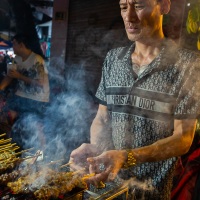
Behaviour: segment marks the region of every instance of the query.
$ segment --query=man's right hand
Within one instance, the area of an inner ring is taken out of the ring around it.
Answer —
[[[89,165],[87,161],[87,158],[90,157],[95,157],[102,153],[97,149],[96,145],[92,144],[83,143],[81,146],[71,152],[70,158],[69,162],[71,163],[70,166],[71,170],[74,171],[80,170],[84,170],[84,172],[89,172]]]

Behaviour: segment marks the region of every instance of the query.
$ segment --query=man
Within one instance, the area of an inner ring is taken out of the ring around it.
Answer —
[[[15,95],[12,102],[10,103],[9,108],[17,112],[18,114],[28,112],[33,112],[41,114],[42,113],[42,109],[46,106],[49,101],[49,86],[48,73],[46,68],[44,59],[39,55],[35,53],[31,50],[31,42],[29,36],[21,34],[18,34],[13,37],[13,48],[15,55],[16,53],[15,62],[17,64],[12,64],[11,69],[9,69],[6,77],[2,81],[0,85],[0,90],[4,90],[11,83],[14,78],[18,81],[17,91],[16,89]]]
[[[21,123],[23,123],[23,118],[29,114],[33,114],[37,116],[36,125],[37,126],[35,132],[39,141],[39,145],[42,147],[45,141],[43,133],[43,127],[40,119],[43,117],[43,114],[49,101],[49,87],[48,72],[46,68],[44,59],[39,55],[32,51],[32,47],[31,38],[27,35],[20,34],[16,34],[13,38],[13,50],[16,55],[15,59],[15,63],[12,64],[10,69],[7,70],[7,74],[0,84],[0,90],[3,91],[7,86],[11,84],[13,80],[17,80],[17,84],[16,89],[14,96],[10,94],[7,100],[7,106],[5,110],[8,114],[8,118],[11,124],[15,123],[16,127],[19,126],[21,127]],[[27,148],[22,146],[24,145],[23,139],[28,137],[24,135],[24,134],[28,134],[30,138],[30,133],[23,133],[17,130],[17,134],[14,134],[14,129],[12,135],[13,140],[19,144],[22,148]],[[32,125],[33,123],[33,119],[32,117]],[[16,123],[16,119],[19,119]],[[34,145],[37,143],[36,141]]]
[[[82,145],[77,149],[72,152],[70,160],[72,169],[78,169],[88,167],[90,172],[96,174],[87,181],[97,186],[100,181],[116,181],[122,182],[130,179],[130,192],[133,191],[134,199],[140,199],[169,200],[171,191],[173,174],[177,161],[177,157],[186,153],[189,149],[193,139],[196,123],[196,119],[199,113],[199,94],[198,90],[199,84],[198,75],[199,71],[197,55],[182,49],[178,49],[173,42],[165,38],[162,28],[163,15],[168,13],[170,9],[170,0],[120,0],[121,15],[123,19],[128,39],[134,43],[129,47],[118,48],[110,51],[107,55],[104,64],[101,82],[97,91],[96,96],[100,103],[97,114],[91,126],[91,143]]]

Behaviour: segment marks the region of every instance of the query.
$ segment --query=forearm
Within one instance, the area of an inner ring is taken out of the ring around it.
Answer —
[[[1,81],[0,86],[0,90],[4,90],[11,82],[13,79],[10,77],[7,76]]]
[[[95,117],[91,126],[90,133],[90,140],[91,144],[93,144],[97,145],[100,150],[103,151],[110,149],[113,149],[112,137],[110,120],[108,114],[108,113],[104,106],[101,106],[97,113],[96,117]],[[103,107],[103,109],[101,108]]]
[[[186,148],[184,148],[182,144],[183,140],[183,139],[178,136],[172,136],[158,141],[154,143],[151,145],[139,148],[133,149],[133,154],[138,163],[153,162],[164,160],[169,158],[179,156],[187,152]]]
[[[95,119],[94,120],[91,127],[91,131],[90,140],[91,144],[93,144],[97,145],[100,150],[101,148],[101,151],[104,151],[109,149],[113,149],[111,134],[111,130],[108,124],[102,123],[104,122],[99,122],[99,120]]]
[[[182,155],[188,152],[189,149],[191,145],[194,135],[195,130],[196,120],[191,120],[189,125],[187,122],[183,124],[178,124],[179,127],[177,127],[172,136],[159,140],[156,142],[148,146],[143,147],[134,149],[132,151],[134,156],[137,161],[137,163],[154,162],[167,159],[173,157],[181,156]]]

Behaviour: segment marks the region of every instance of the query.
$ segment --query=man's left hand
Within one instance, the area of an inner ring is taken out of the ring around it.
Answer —
[[[109,181],[113,181],[116,177],[119,171],[127,160],[127,155],[126,151],[122,150],[118,151],[119,150],[111,150],[103,153],[99,156],[95,157],[91,157],[86,160],[90,163],[89,169],[90,173],[95,175],[89,178],[87,181],[92,184],[96,186],[98,186],[99,182],[104,181],[102,182]]]

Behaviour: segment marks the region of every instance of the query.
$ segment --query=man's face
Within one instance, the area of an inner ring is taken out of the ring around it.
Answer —
[[[162,31],[162,22],[161,7],[159,3],[158,4],[156,0],[120,0],[119,5],[120,3],[121,15],[122,17],[124,22],[127,35],[130,41],[138,41],[142,42],[143,41],[148,40],[148,38],[154,37],[158,34],[161,29]]]
[[[20,55],[20,54],[22,47],[22,43],[18,43],[18,41],[14,39],[12,42],[13,44],[13,50],[16,55]]]

